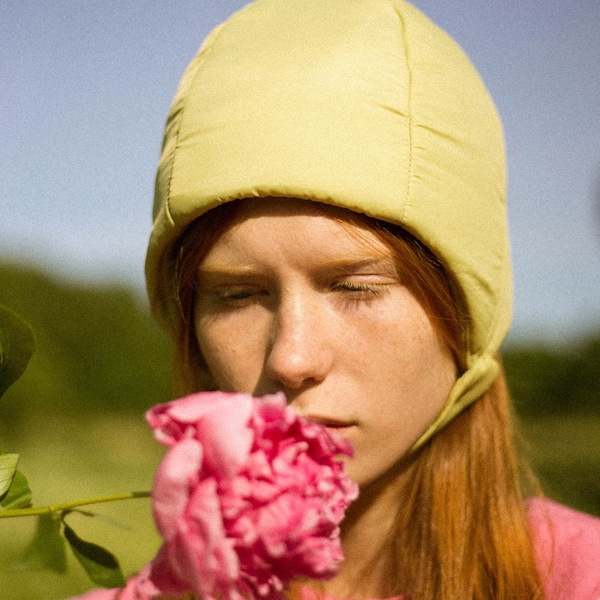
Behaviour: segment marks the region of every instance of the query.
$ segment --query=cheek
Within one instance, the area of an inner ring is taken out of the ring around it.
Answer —
[[[221,328],[212,326],[206,323],[201,319],[197,319],[195,325],[195,333],[199,348],[209,371],[220,389],[230,391],[228,383],[232,380],[233,373],[230,373],[231,365],[235,364],[243,354],[239,352],[239,348],[235,345],[228,345],[222,341],[231,338],[225,333],[220,333]]]
[[[406,385],[403,411],[410,430],[411,443],[416,440],[438,415],[445,404],[456,378],[456,367],[450,351],[439,339],[438,335],[427,318],[420,330],[415,331],[412,337],[408,342],[409,346],[407,350],[408,356],[404,364],[404,375],[402,379]]]
[[[252,393],[262,370],[259,327],[249,328],[242,323],[202,316],[196,313],[194,329],[198,346],[206,364],[219,389],[226,391],[238,391]]]
[[[400,302],[381,319],[368,323],[365,338],[370,345],[367,354],[374,358],[381,371],[394,380],[402,387],[409,386],[424,389],[430,387],[437,388],[441,382],[448,383],[454,379],[456,371],[451,353],[441,341],[429,318],[421,306],[412,295],[407,294],[407,298]]]
[[[410,311],[410,319],[396,321],[387,330],[382,330],[372,337],[378,341],[370,347],[370,354],[373,359],[371,372],[374,377],[372,388],[376,397],[371,396],[370,411],[373,415],[373,426],[392,448],[408,449],[433,421],[441,411],[456,379],[456,367],[450,351],[440,340],[428,317],[418,306],[416,311]]]

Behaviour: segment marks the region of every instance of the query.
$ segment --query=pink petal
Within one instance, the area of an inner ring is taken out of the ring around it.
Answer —
[[[255,435],[247,425],[254,407],[252,396],[240,394],[230,394],[223,398],[218,398],[206,412],[198,423],[197,430],[198,439],[202,440],[205,453],[205,466],[211,470],[217,476],[229,478],[235,475],[247,458]]]
[[[167,596],[179,596],[189,590],[189,587],[176,575],[171,566],[171,557],[166,543],[160,549],[155,557],[142,571],[137,579],[137,588],[142,590],[142,593],[150,593],[155,590],[156,595]]]
[[[155,476],[152,497],[152,505],[154,517],[159,531],[167,541],[177,532],[177,521],[183,515],[190,493],[190,485],[196,477],[201,465],[202,457],[202,448],[196,440],[184,439],[169,450],[159,465]]]
[[[232,581],[237,578],[239,566],[237,556],[233,549],[231,540],[227,540],[222,522],[215,479],[208,479],[199,483],[192,493],[184,515],[177,523],[177,533],[168,542],[166,547],[168,567],[163,570],[168,574],[170,570],[191,589],[204,599],[212,597],[221,580]]]
[[[211,411],[216,405],[226,406],[242,399],[250,400],[251,396],[247,394],[216,392],[200,392],[172,401],[169,405],[169,414],[172,418],[185,423],[195,423],[203,419],[207,412]]]

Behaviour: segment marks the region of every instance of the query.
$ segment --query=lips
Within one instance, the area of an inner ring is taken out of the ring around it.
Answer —
[[[306,418],[310,421],[322,425],[328,429],[336,431],[337,433],[341,433],[343,430],[347,430],[356,425],[356,423],[352,421],[345,421],[330,417],[318,415],[306,415]]]

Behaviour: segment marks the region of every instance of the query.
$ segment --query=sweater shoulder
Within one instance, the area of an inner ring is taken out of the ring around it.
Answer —
[[[535,498],[528,501],[528,513],[536,560],[544,586],[546,600],[600,600],[600,519],[591,515],[580,512],[552,501]]]

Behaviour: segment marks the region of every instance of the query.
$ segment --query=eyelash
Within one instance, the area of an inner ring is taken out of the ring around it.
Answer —
[[[339,290],[357,296],[353,300],[371,299],[377,296],[381,293],[387,291],[389,284],[377,283],[356,282],[352,281],[342,281],[335,283],[332,287],[333,290]]]
[[[224,303],[233,302],[231,303],[240,302],[246,300],[256,295],[261,295],[260,292],[257,292],[251,289],[241,288],[242,289],[219,293],[216,297],[217,300]]]

